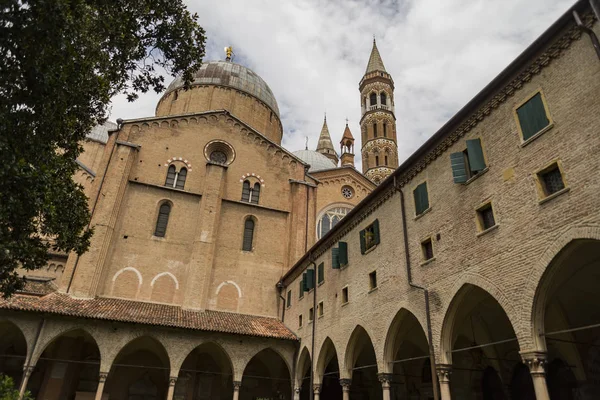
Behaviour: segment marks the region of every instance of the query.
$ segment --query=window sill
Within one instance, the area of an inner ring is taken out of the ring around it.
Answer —
[[[379,246],[377,245],[375,245],[365,251],[363,254],[364,255],[368,254],[373,251]]]
[[[430,207],[429,207],[420,214],[415,216],[414,219],[415,221],[421,218],[425,215],[430,212],[432,208]]]
[[[497,224],[485,230],[478,233],[477,236],[478,237],[482,236],[492,231],[496,230],[499,226],[499,224]]]
[[[553,128],[554,124],[550,122],[550,124],[529,138],[521,143],[520,146],[522,148],[526,146],[541,136],[546,132]]]
[[[303,299],[305,297],[303,296],[301,297],[299,297],[298,300],[299,301]]]
[[[324,283],[324,281],[319,283],[318,284],[317,286],[319,287],[323,285]]]
[[[308,323],[309,325],[313,323],[312,319],[311,321],[308,321]]]
[[[436,259],[437,258],[433,257],[429,259],[422,262],[421,262],[420,266],[422,267],[427,265],[435,261]]]
[[[163,237],[152,235],[151,239],[158,241],[165,241],[166,239],[167,238]]]
[[[489,168],[489,166],[486,166],[486,168],[482,170],[475,175],[470,178],[465,182],[464,181],[464,185],[468,185],[472,182],[474,181],[487,172],[488,172]]]
[[[373,287],[375,288],[371,288],[368,292],[368,294],[370,294],[378,290],[378,287]]]
[[[348,305],[349,303],[349,301],[343,303],[342,302],[341,307],[344,307]]]
[[[318,319],[321,319],[325,316],[323,315],[319,316],[318,315]]]
[[[540,206],[541,205],[561,195],[570,191],[570,187],[566,187],[556,192],[540,200],[539,201]]]

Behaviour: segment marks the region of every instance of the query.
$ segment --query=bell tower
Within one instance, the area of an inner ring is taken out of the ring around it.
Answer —
[[[348,120],[346,120],[346,126],[342,138],[340,142],[341,152],[341,166],[350,166],[354,167],[354,139],[348,125]]]
[[[362,169],[364,174],[377,185],[393,172],[398,166],[398,152],[396,132],[396,118],[394,112],[394,83],[392,77],[386,70],[374,39],[373,46],[365,73],[359,84],[359,88],[361,96],[361,118],[360,122],[362,145]]]

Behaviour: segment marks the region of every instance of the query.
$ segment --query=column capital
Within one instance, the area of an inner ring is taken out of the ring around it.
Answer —
[[[35,366],[26,366],[23,368],[24,374],[28,377],[30,377],[35,368]]]
[[[343,391],[347,391],[346,392],[350,390],[351,383],[351,379],[340,379],[340,384],[342,387]]]
[[[233,384],[234,390],[238,390],[239,391],[240,387],[241,389],[242,383],[241,381],[233,381]]]
[[[169,386],[175,386],[177,381],[178,377],[174,377],[172,375],[169,379]]]
[[[314,384],[313,386],[313,390],[315,394],[319,394],[321,390],[321,385],[319,384]]]
[[[379,373],[377,376],[379,381],[382,385],[384,387],[389,387],[392,380],[393,375],[389,373]]]
[[[545,366],[547,362],[547,353],[542,351],[522,351],[520,353],[524,363],[528,366],[532,375],[538,374],[543,375],[545,374]]]
[[[445,383],[449,383],[450,379],[450,376],[452,372],[452,365],[450,364],[437,364],[436,367],[436,373],[437,373],[440,384]]]
[[[100,372],[99,375],[99,382],[103,383],[105,382],[107,378],[109,373],[107,372]]]
[[[298,394],[299,395],[301,391],[301,387],[295,387],[294,390],[295,394]]]

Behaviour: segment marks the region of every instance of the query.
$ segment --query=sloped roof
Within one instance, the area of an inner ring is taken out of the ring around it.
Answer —
[[[322,153],[332,154],[336,154],[331,138],[328,128],[326,118],[325,118],[319,138],[317,148],[316,147],[317,152]]]
[[[345,141],[343,140],[346,139],[354,140],[353,135],[352,135],[348,125],[346,122],[346,126],[342,136],[341,143]]]
[[[373,46],[368,63],[365,74],[375,71],[380,71],[387,72],[385,68],[380,54],[377,47],[375,39],[373,41]]]
[[[232,313],[208,310],[204,311],[185,310],[178,306],[143,302],[121,299],[108,298],[76,299],[66,294],[56,292],[40,297],[17,294],[7,300],[0,298],[0,309],[46,313],[66,316],[131,323],[138,323],[159,326],[205,331],[290,340],[297,340],[296,336],[282,322],[275,318]]]

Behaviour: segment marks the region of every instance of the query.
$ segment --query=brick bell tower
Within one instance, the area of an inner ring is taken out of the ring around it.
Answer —
[[[375,183],[378,184],[391,174],[398,166],[398,153],[394,107],[394,83],[391,75],[386,71],[374,38],[373,46],[365,74],[361,80],[359,86],[361,97],[361,118],[360,122],[362,145],[362,169],[364,174]]]

